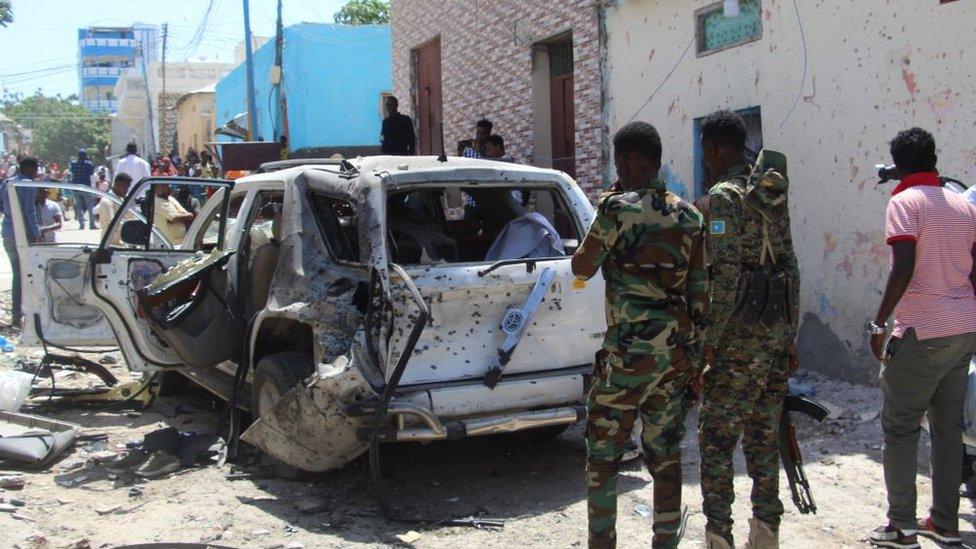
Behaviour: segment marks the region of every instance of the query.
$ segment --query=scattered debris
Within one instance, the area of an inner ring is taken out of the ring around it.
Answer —
[[[92,465],[98,465],[109,462],[117,458],[120,455],[116,452],[108,450],[103,450],[101,451],[96,451],[89,454],[88,459]]]
[[[110,355],[104,355],[98,362],[101,364],[105,365],[109,365],[116,364],[117,360],[113,357]]]
[[[328,507],[328,503],[320,498],[303,498],[296,503],[296,508],[301,512],[307,514],[313,514],[321,512]]]
[[[419,540],[424,535],[414,530],[411,530],[404,534],[399,534],[395,536],[397,539],[406,544],[412,544]]]
[[[24,488],[25,484],[25,478],[21,475],[7,475],[5,476],[0,476],[0,488],[7,490],[20,490]]]
[[[54,479],[55,483],[66,488],[72,488],[87,480],[88,476],[85,472],[80,474],[68,475],[57,475]]]
[[[43,536],[39,534],[35,534],[28,536],[24,539],[30,544],[29,547],[43,547],[48,545],[48,540]],[[77,549],[81,549],[80,547]]]
[[[250,533],[255,536],[262,536],[269,535],[271,534],[270,530],[264,529],[259,529],[251,531],[253,532]]]
[[[646,505],[642,504],[637,504],[634,509],[636,513],[643,517],[647,518],[653,516],[653,510]]]
[[[41,467],[48,465],[55,461],[69,448],[74,444],[77,433],[80,428],[76,425],[39,416],[5,411],[0,411],[0,459],[26,466]]]
[[[219,540],[223,537],[224,529],[222,526],[215,524],[210,527],[201,535],[200,540],[203,543]]]
[[[16,512],[11,514],[11,517],[17,520],[19,520],[27,522],[36,522],[34,519],[26,515],[24,515],[18,512]]]
[[[18,410],[28,396],[30,391],[33,375],[25,372],[10,370],[12,371],[0,371],[0,410],[7,411],[14,411]]]
[[[16,512],[17,508],[17,506],[10,504],[4,503],[0,503],[0,512],[5,513],[11,513]]]
[[[99,508],[95,509],[96,513],[100,515],[105,515],[109,514],[114,513],[121,509],[121,505],[116,504],[111,506]]]
[[[880,409],[876,409],[878,410],[874,410],[867,412],[863,412],[859,414],[859,419],[861,423],[871,421],[879,417],[880,413]]]

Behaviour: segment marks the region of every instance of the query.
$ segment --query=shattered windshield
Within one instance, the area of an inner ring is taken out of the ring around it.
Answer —
[[[392,261],[403,264],[430,264],[482,262],[539,257],[557,257],[571,255],[579,244],[580,230],[576,217],[557,188],[537,187],[488,186],[472,184],[399,190],[390,193],[387,202],[387,239]]]

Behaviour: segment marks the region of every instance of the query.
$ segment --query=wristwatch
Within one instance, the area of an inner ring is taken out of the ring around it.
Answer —
[[[886,325],[882,324],[878,325],[875,321],[871,321],[867,323],[867,332],[871,335],[882,335],[887,333],[887,329]]]

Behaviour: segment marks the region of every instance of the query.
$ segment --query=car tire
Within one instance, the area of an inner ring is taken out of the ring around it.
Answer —
[[[159,372],[157,380],[158,386],[158,390],[157,395],[162,397],[182,395],[188,390],[190,383],[190,379],[178,372],[173,370],[165,370]]]
[[[313,358],[305,353],[295,352],[285,352],[265,356],[259,360],[255,369],[251,390],[251,414],[256,419],[260,418],[262,414],[271,408],[278,399],[310,375],[313,369]]]

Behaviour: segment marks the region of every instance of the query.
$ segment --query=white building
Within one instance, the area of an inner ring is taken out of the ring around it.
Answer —
[[[139,67],[128,69],[118,80],[115,90],[118,106],[111,123],[111,153],[115,155],[123,153],[127,144],[134,141],[143,156],[153,152],[168,151],[177,128],[175,117],[172,110],[178,97],[186,93],[214,84],[225,76],[233,69],[235,65],[224,63],[166,63],[166,105],[169,109],[166,128],[168,136],[161,138],[162,131],[160,116],[163,68],[161,63],[149,63],[145,76]],[[148,102],[145,90],[147,81],[150,91]]]
[[[698,196],[702,177],[698,155],[696,120],[719,108],[742,110],[750,126],[752,144],[786,152],[790,160],[792,229],[802,269],[801,365],[833,375],[866,382],[875,377],[879,369],[869,350],[864,323],[874,316],[888,271],[888,250],[883,237],[884,211],[891,187],[877,187],[875,163],[889,163],[888,142],[899,130],[918,125],[934,133],[940,148],[940,170],[945,174],[976,184],[976,51],[960,38],[972,34],[976,18],[973,2],[928,0],[911,2],[807,2],[788,0],[740,0],[738,17],[724,17],[723,3],[704,0],[622,0],[608,3],[605,12],[607,123],[611,134],[633,118],[648,121],[660,130],[674,183],[684,188],[689,198]]]

